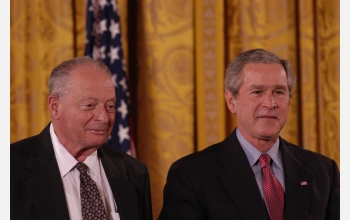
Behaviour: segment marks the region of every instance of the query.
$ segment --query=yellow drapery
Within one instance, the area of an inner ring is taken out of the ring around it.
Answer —
[[[138,159],[146,164],[150,172],[154,219],[158,217],[162,204],[162,192],[169,167],[176,159],[206,147],[210,144],[220,141],[236,126],[235,117],[227,111],[223,97],[223,85],[224,71],[229,61],[242,51],[258,47],[273,51],[283,58],[290,60],[298,80],[293,96],[288,122],[281,135],[285,139],[302,147],[325,155],[333,159],[340,165],[339,136],[339,44],[340,38],[339,1],[312,0],[306,1],[271,0],[267,1],[251,0],[184,0],[178,1],[144,0],[133,1],[119,0],[119,6],[124,47],[126,57],[136,132],[136,149]],[[50,120],[46,102],[48,92],[47,79],[53,67],[62,61],[77,56],[83,55],[85,36],[84,37],[86,0],[28,0],[24,2],[19,0],[11,0],[10,47],[10,84],[10,118],[11,143],[29,136],[39,133]]]
[[[10,2],[10,107],[10,143],[37,134],[49,123],[50,119],[47,106],[48,86],[48,77],[54,67],[64,60],[72,58],[79,52],[83,51],[84,45],[84,36],[82,35],[85,27],[84,17],[80,17],[85,10],[85,2],[81,0],[79,5],[77,0],[77,7],[73,6],[73,1],[51,1],[35,0],[25,1],[15,0]],[[79,35],[76,30],[80,31]]]
[[[194,55],[193,5],[191,1],[158,1],[146,0],[140,4],[138,22],[144,22],[138,29],[139,36],[138,49],[138,65],[137,122],[137,153],[140,160],[145,162],[150,172],[152,197],[155,218],[159,214],[159,210],[162,205],[162,190],[165,183],[166,174],[172,162],[179,158],[195,151],[194,140],[195,127],[194,120],[194,74]]]

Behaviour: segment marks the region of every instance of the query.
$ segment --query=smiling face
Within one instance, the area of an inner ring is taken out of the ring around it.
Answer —
[[[236,115],[238,122],[238,127],[243,136],[254,146],[261,140],[272,142],[275,142],[286,122],[288,116],[290,103],[290,98],[288,89],[286,72],[281,64],[251,63],[247,63],[242,70],[243,82],[239,90],[238,94],[235,98],[230,91],[226,90],[225,93],[225,97],[227,105],[230,111]]]
[[[86,64],[77,67],[70,72],[67,88],[66,95],[58,98],[50,94],[49,101],[50,109],[55,132],[61,142],[74,157],[87,151],[93,151],[103,145],[112,131],[115,118],[115,104],[116,100],[115,91],[111,78],[107,73],[95,66]]]

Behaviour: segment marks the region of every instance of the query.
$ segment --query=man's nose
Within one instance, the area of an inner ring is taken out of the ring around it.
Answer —
[[[96,120],[101,121],[103,123],[108,123],[109,117],[108,118],[108,113],[104,107],[102,107],[97,109],[96,108],[95,116]]]
[[[264,107],[266,107],[270,109],[276,108],[277,107],[277,103],[276,102],[273,94],[272,93],[268,93],[264,96],[263,105],[264,103]]]

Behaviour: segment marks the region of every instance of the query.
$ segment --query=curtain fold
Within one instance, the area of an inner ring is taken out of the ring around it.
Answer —
[[[40,132],[46,124],[50,121],[47,109],[48,83],[48,77],[52,69],[59,63],[74,56],[74,37],[72,17],[73,14],[71,1],[53,1],[35,0],[27,1],[11,0],[10,5],[11,10],[10,17],[10,101],[10,143],[31,136]]]
[[[179,158],[195,151],[194,140],[194,68],[194,33],[193,26],[194,22],[193,13],[194,9],[192,1],[161,1],[147,0],[138,2],[138,43],[137,48],[138,52],[137,61],[138,65],[137,78],[137,113],[137,157],[147,165],[150,175],[154,218],[158,217],[162,204],[162,193],[168,170],[172,162]]]
[[[321,153],[335,160],[340,167],[340,139],[339,135],[340,131],[340,102],[339,104],[340,96],[340,28],[339,1],[335,1],[329,2],[325,0],[317,0],[309,4],[304,1],[300,1],[299,9],[300,13],[299,21],[300,31],[300,40],[307,49],[300,45],[300,69],[301,99],[302,107],[301,111],[303,130],[301,144],[304,148]],[[312,34],[308,29],[309,27],[312,31]],[[303,22],[308,20],[309,23]],[[303,114],[305,112],[310,114]]]
[[[195,35],[195,45],[196,51],[194,55],[195,65],[195,76],[196,80],[195,85],[196,89],[195,104],[196,108],[195,112],[196,118],[196,151],[201,150],[224,139],[225,135],[225,112],[224,83],[223,85],[225,71],[224,66],[224,34],[223,5],[221,1],[209,1],[195,0],[195,23],[194,27]]]
[[[224,100],[223,85],[225,69],[229,62],[241,52],[258,47],[273,51],[281,57],[290,61],[294,72],[298,79],[292,98],[289,117],[281,136],[288,141],[306,149],[323,154],[333,159],[340,165],[340,102],[340,23],[339,0],[332,1],[320,0],[301,1],[277,0],[262,1],[258,0],[184,0],[174,1],[152,0],[118,0],[120,13],[123,48],[126,60],[135,130],[137,158],[148,166],[150,174],[154,220],[158,217],[162,206],[163,190],[168,169],[173,162],[181,157],[205,148],[211,144],[221,141],[237,126],[236,118],[228,111]],[[84,54],[86,0],[11,0],[10,5],[10,123],[11,143],[39,133],[50,120],[47,104],[48,89],[47,81],[52,69],[62,61]]]

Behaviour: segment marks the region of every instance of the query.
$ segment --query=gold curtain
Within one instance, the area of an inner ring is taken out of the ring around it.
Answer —
[[[225,114],[226,106],[224,96],[224,76],[225,70],[224,63],[224,19],[222,15],[224,14],[224,6],[221,1],[209,1],[195,0],[195,28],[196,36],[195,40],[196,44],[196,51],[195,55],[196,67],[196,120],[196,150],[201,150],[224,139],[226,135],[225,118]]]
[[[81,16],[82,8],[85,12],[85,3],[81,0],[76,2],[78,7],[73,6],[73,1],[65,0],[57,0],[53,1],[41,0],[32,0],[28,1],[16,0],[11,0],[10,3],[10,104],[10,143],[37,134],[47,125],[50,120],[49,113],[47,107],[48,85],[48,78],[53,68],[63,61],[73,57],[79,52],[83,51],[84,45],[80,35],[84,34],[85,22]]]
[[[122,37],[125,57],[127,62],[132,109],[135,125],[137,158],[146,164],[150,173],[154,220],[158,217],[162,204],[162,193],[168,169],[173,162],[181,157],[204,148],[223,139],[234,129],[237,123],[234,116],[228,112],[224,102],[223,89],[224,72],[227,65],[237,54],[246,50],[259,47],[275,52],[281,57],[289,60],[298,79],[294,93],[288,121],[281,135],[287,140],[302,147],[325,155],[333,159],[340,165],[339,137],[340,121],[339,115],[340,41],[339,1],[313,0],[304,1],[276,0],[227,0],[223,1],[207,0],[118,0],[121,19]],[[25,1],[11,0],[10,43],[10,96],[10,117],[11,143],[39,133],[50,120],[46,102],[48,92],[47,79],[53,67],[62,61],[83,54],[85,38],[85,20],[86,0],[30,0]]]
[[[194,102],[195,91],[194,79],[195,75],[194,68],[194,25],[193,5],[192,1],[180,1],[146,0],[139,4],[138,22],[142,22],[138,29],[139,38],[138,43],[138,66],[137,118],[137,154],[139,159],[147,164],[150,174],[154,217],[158,216],[162,203],[162,192],[165,182],[167,172],[172,162],[179,158],[195,151],[194,138],[195,131]]]

